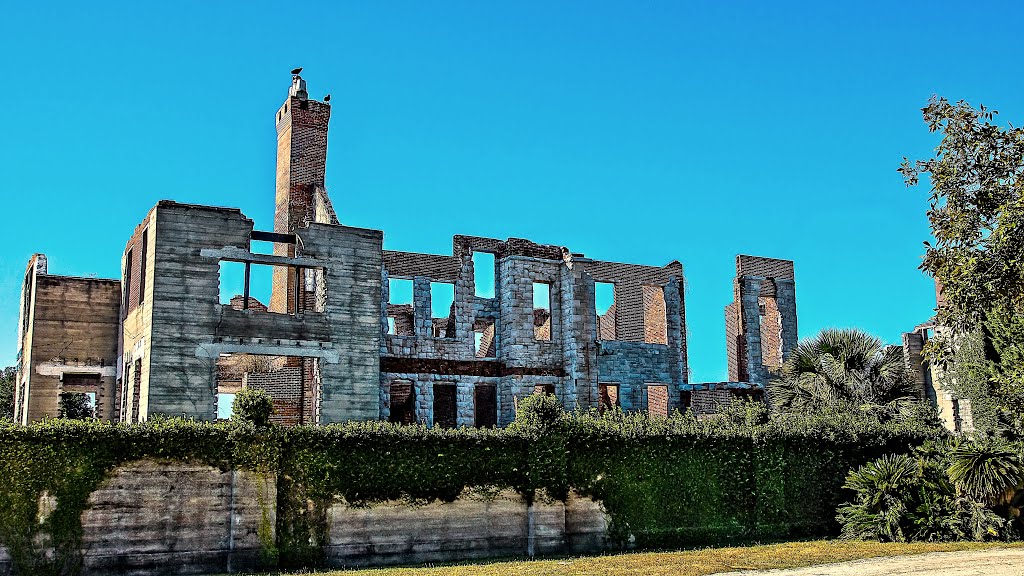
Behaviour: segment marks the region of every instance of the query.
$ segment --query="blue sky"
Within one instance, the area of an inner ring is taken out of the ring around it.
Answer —
[[[0,25],[0,50],[8,64],[0,98],[5,137],[0,140],[0,211],[6,215],[0,272],[0,363],[14,363],[20,282],[31,253],[47,253],[52,274],[116,276],[125,241],[150,207],[159,199],[239,207],[263,229],[272,229],[275,157],[274,114],[286,95],[291,67],[303,66],[312,96],[334,95],[327,174],[329,190],[342,223],[385,230],[386,248],[450,254],[452,234],[526,238],[564,246],[598,259],[662,265],[678,258],[685,268],[690,361],[693,381],[721,380],[726,374],[723,308],[730,300],[736,253],[795,259],[800,335],[804,338],[827,326],[858,326],[891,342],[931,315],[934,297],[930,282],[917,269],[927,231],[925,189],[907,190],[895,170],[903,156],[925,157],[938,141],[921,122],[919,110],[933,93],[995,107],[1004,121],[1024,122],[1024,78],[1019,73],[1021,9],[1017,3],[871,2],[434,2],[260,2],[6,3]]]

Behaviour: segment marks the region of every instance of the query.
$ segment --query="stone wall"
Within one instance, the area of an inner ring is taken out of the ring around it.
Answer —
[[[394,382],[412,382],[415,389],[415,421],[430,424],[435,420],[432,407],[434,384],[457,385],[457,422],[471,425],[475,419],[474,392],[482,386],[496,386],[499,426],[513,420],[518,399],[539,389],[551,389],[567,410],[598,408],[598,382],[622,383],[625,409],[647,409],[646,385],[665,385],[669,409],[677,408],[679,394],[687,385],[686,346],[682,267],[677,261],[660,267],[591,260],[559,246],[543,246],[519,239],[500,240],[456,235],[451,256],[384,251],[382,273],[380,419],[392,417],[389,391]],[[614,283],[616,302],[609,313],[618,330],[599,333],[595,299],[595,281]],[[473,257],[474,251],[494,254],[495,295],[491,298],[476,295],[476,273]],[[447,319],[431,319],[431,282],[445,282],[455,285],[452,312]],[[390,301],[387,283],[392,279],[412,281],[412,304]],[[533,302],[536,283],[547,285],[548,302]],[[488,348],[484,353],[476,349],[476,337]],[[433,329],[442,324],[447,329],[440,333]]]
[[[734,283],[734,301],[725,307],[725,315],[729,379],[763,386],[767,383],[770,373],[780,367],[797,343],[797,320],[793,261],[738,255],[736,259],[737,274]]]

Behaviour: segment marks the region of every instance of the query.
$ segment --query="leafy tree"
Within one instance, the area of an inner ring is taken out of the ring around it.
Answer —
[[[95,417],[94,408],[88,395],[84,393],[61,393],[59,403],[58,417],[69,419],[89,419]]]
[[[930,347],[929,354],[937,362],[948,364],[961,336],[979,331],[983,339],[989,391],[1000,401],[1004,418],[1015,418],[1018,430],[1024,426],[1017,414],[1024,398],[1024,317],[1024,210],[1024,129],[1010,125],[1003,127],[993,123],[997,112],[980,105],[977,109],[962,101],[953,104],[943,98],[933,97],[922,111],[930,131],[943,134],[933,158],[912,162],[904,157],[900,170],[909,186],[915,186],[926,176],[931,185],[928,216],[935,242],[927,242],[922,269],[938,280],[945,304],[938,309],[937,323],[952,329],[952,335]]]
[[[270,417],[273,412],[273,404],[271,396],[265,391],[248,387],[242,389],[236,394],[232,404],[232,420],[250,423],[260,426],[267,426],[270,422]]]
[[[780,374],[769,383],[769,397],[775,409],[783,411],[814,411],[842,409],[854,409],[892,415],[911,408],[914,401],[912,393],[913,379],[906,369],[901,349],[885,346],[880,339],[855,329],[826,329],[813,338],[800,342],[783,365]]]
[[[995,435],[1007,427],[1000,401],[996,399],[990,377],[989,363],[985,356],[985,335],[979,329],[960,334],[956,340],[956,346],[949,351],[946,358],[945,369],[937,374],[942,389],[950,392],[958,398],[970,399],[971,404],[971,416],[977,436]]]
[[[14,415],[16,367],[9,367],[4,369],[0,377],[0,419],[13,419]]]
[[[999,305],[1007,306],[1007,312],[1024,308],[1024,239],[1024,180],[1024,128],[996,126],[992,121],[997,112],[981,106],[977,109],[962,101],[952,104],[944,98],[933,97],[922,111],[931,132],[942,132],[942,139],[931,159],[912,162],[904,158],[900,170],[909,186],[917,185],[924,174],[931,182],[930,207],[927,213],[935,240],[935,245],[927,242],[922,269],[936,277],[941,284],[943,296],[950,306],[939,311],[942,324],[958,329],[968,329],[976,326]]]

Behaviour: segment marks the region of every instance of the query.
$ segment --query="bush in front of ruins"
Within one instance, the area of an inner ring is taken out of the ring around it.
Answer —
[[[232,412],[231,419],[238,422],[249,423],[259,426],[268,426],[273,412],[273,402],[271,396],[265,391],[247,387],[241,390],[236,394],[232,404]]]
[[[564,412],[561,402],[554,394],[533,394],[519,399],[514,422],[510,425],[510,430],[533,434],[542,435],[552,430],[558,423]]]

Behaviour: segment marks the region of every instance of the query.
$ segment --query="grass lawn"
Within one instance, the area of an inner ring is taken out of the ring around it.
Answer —
[[[450,565],[435,567],[370,569],[323,572],[318,574],[341,576],[566,576],[572,575],[603,576],[699,576],[744,569],[762,569],[791,568],[875,557],[1005,547],[1018,547],[1024,544],[986,543],[924,543],[902,544],[830,540],[825,541],[795,542],[744,547],[718,548],[673,552],[650,552],[553,559],[500,561],[485,563]]]

